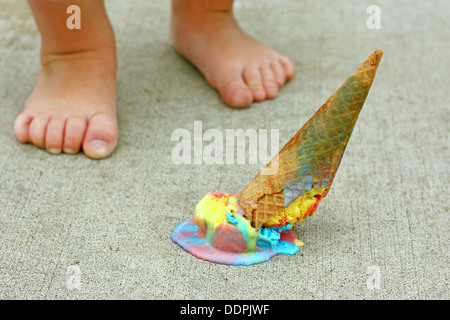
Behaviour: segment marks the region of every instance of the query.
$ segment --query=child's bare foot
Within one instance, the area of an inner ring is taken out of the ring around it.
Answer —
[[[96,31],[69,30],[65,29],[65,19],[66,1],[32,1],[30,3],[42,36],[42,47],[41,56],[42,68],[39,74],[36,86],[26,103],[24,111],[16,119],[14,127],[16,138],[22,142],[30,142],[39,147],[45,148],[51,153],[76,153],[82,148],[87,156],[98,159],[107,157],[114,149],[118,136],[115,101],[116,97],[116,60],[114,36],[107,20],[101,19],[103,2],[96,0],[90,2],[80,1],[82,9],[90,10],[94,14],[96,10],[99,15],[95,17],[97,22],[105,22],[106,26],[98,25]],[[89,23],[85,20],[84,27],[89,30]],[[58,23],[61,16],[64,20],[64,24]],[[44,17],[48,19],[52,17],[56,20],[44,20]]]
[[[69,153],[77,153],[82,147],[85,154],[93,158],[104,158],[112,152],[116,143],[118,134],[115,106],[115,72],[114,61],[100,52],[81,52],[79,53],[63,55],[49,62],[42,67],[35,89],[27,101],[24,110],[17,118],[15,124],[15,133],[18,140],[22,142],[30,142],[39,147],[44,147],[51,153],[57,154],[62,152]]]
[[[219,92],[224,102],[234,107],[246,107],[254,101],[260,101],[276,97],[282,86],[294,76],[294,68],[290,60],[261,42],[247,35],[241,30],[232,13],[232,0],[217,0],[213,1],[193,0],[172,0],[171,36],[174,47],[197,67],[204,75],[209,84]]]

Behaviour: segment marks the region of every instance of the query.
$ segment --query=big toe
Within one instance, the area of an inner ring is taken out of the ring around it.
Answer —
[[[241,75],[236,75],[231,77],[227,80],[222,81],[221,85],[219,85],[219,91],[224,102],[233,107],[237,108],[241,108],[249,106],[253,101],[253,96],[252,92],[248,87],[244,81]]]
[[[89,119],[86,133],[82,147],[85,154],[91,158],[96,159],[100,159],[105,158],[111,154],[117,142],[118,136],[118,128],[116,116],[106,113],[97,113]]]

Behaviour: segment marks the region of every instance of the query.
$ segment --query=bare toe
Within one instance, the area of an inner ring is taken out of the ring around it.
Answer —
[[[45,136],[45,146],[48,152],[53,154],[57,154],[61,153],[63,144],[64,135],[64,131],[66,120],[64,117],[56,116],[52,117],[48,123]]]
[[[24,112],[22,112],[16,119],[14,125],[14,132],[16,137],[20,142],[24,143],[29,141],[29,131],[30,123],[32,122],[33,118],[32,116]]]
[[[218,88],[222,98],[224,102],[233,107],[240,108],[249,106],[253,100],[253,95],[249,88],[243,80],[241,74],[237,74],[222,81]]]
[[[104,113],[99,113],[92,116],[89,120],[87,129],[83,144],[83,150],[86,155],[94,159],[100,159],[105,158],[111,154],[117,142],[118,136],[118,128],[115,116]]]
[[[268,99],[272,99],[276,97],[278,93],[279,88],[277,83],[275,74],[272,68],[268,65],[262,65],[260,68],[263,80],[263,84],[266,92],[266,96]]]
[[[261,101],[265,99],[266,97],[266,93],[263,86],[262,81],[262,77],[258,67],[254,66],[256,67],[249,67],[245,69],[243,74],[245,82],[252,92],[254,101]]]
[[[65,130],[63,148],[64,153],[70,154],[74,154],[78,152],[81,148],[86,129],[87,120],[79,116],[70,116],[67,120]]]
[[[294,67],[291,61],[286,57],[282,56],[279,60],[279,61],[283,67],[283,68],[285,72],[287,81],[291,80],[293,78],[295,70],[294,71]]]
[[[272,63],[271,62],[271,67],[274,73],[276,81],[278,85],[279,89],[281,89],[284,85],[286,81],[286,75],[284,69],[281,64],[277,61]]]
[[[45,137],[46,129],[50,119],[50,115],[46,114],[45,115],[41,115],[34,117],[30,124],[29,137],[30,142],[35,145],[41,148],[43,148],[45,144]]]

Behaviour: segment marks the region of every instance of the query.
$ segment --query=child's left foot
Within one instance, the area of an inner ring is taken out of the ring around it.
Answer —
[[[240,28],[231,11],[232,1],[226,0],[213,1],[209,3],[196,0],[172,0],[171,36],[174,47],[201,71],[210,85],[219,92],[224,102],[233,107],[248,107],[252,102],[275,98],[283,85],[294,76],[294,68],[290,60],[263,43],[245,34]]]

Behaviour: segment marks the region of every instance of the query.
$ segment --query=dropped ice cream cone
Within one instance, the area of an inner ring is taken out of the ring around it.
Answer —
[[[303,221],[313,215],[319,203],[326,195],[330,188],[358,116],[366,98],[382,55],[382,50],[373,53],[361,66],[330,98],[289,142],[283,148],[279,153],[239,194],[207,193],[197,205],[194,212],[192,221],[180,223],[173,231],[171,239],[185,250],[197,257],[212,262],[234,265],[249,265],[266,261],[278,254],[295,254],[304,243],[296,239],[292,227],[294,223]]]
[[[271,175],[258,174],[243,190],[239,197],[239,203],[245,212],[244,216],[249,220],[254,228],[258,229],[262,226],[274,226],[303,221],[313,214],[319,202],[327,193],[331,185],[361,109],[366,99],[382,56],[383,52],[379,50],[373,53],[345,82],[325,103],[305,125],[298,131],[273,160],[267,164],[266,168],[271,168],[273,161],[278,161],[278,171]],[[291,210],[295,211],[296,217],[291,216]]]

